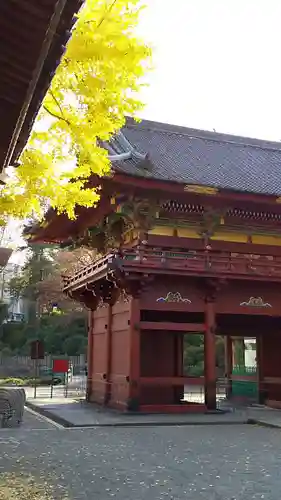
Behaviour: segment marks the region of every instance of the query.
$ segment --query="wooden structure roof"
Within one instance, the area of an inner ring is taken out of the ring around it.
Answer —
[[[212,207],[228,206],[237,209],[249,210],[258,213],[264,210],[275,214],[279,218],[281,214],[281,143],[251,139],[158,123],[144,120],[140,123],[128,119],[125,127],[108,143],[102,145],[108,149],[114,175],[101,180],[106,192],[130,192],[134,191],[153,198],[158,196],[167,199],[204,205],[207,196],[215,189],[216,196],[212,196]],[[58,216],[52,209],[47,213],[44,227],[33,228],[31,240],[49,242],[66,241],[69,236],[77,235],[81,230],[96,224],[104,214],[106,202],[95,208],[77,207],[77,219],[70,221],[65,214]],[[91,185],[100,184],[100,179],[91,178]]]
[[[109,152],[114,160],[113,165],[114,169],[130,175],[147,178],[189,184],[197,184],[235,191],[281,196],[281,143],[254,139],[194,129],[144,120],[140,124],[129,118],[126,125],[122,130],[111,142],[109,146]]]
[[[0,172],[7,166],[16,162],[28,138],[33,123],[42,101],[62,55],[65,49],[65,45],[70,36],[70,31],[75,21],[74,15],[82,5],[83,0],[2,0],[0,4],[0,119],[1,126],[0,133]]]

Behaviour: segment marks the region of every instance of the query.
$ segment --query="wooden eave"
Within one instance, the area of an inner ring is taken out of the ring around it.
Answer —
[[[0,4],[0,61],[1,65],[0,76],[0,119],[1,123],[0,146],[0,172],[7,166],[16,162],[27,141],[35,118],[65,48],[74,20],[74,15],[82,5],[83,0],[2,0]]]
[[[110,196],[118,192],[130,195],[136,195],[142,197],[150,197],[154,199],[174,199],[186,203],[196,204],[206,206],[211,206],[216,209],[222,207],[238,207],[247,210],[266,210],[271,211],[277,214],[281,214],[281,206],[276,196],[270,196],[258,194],[236,192],[228,190],[219,190],[215,195],[208,195],[191,193],[185,191],[186,185],[174,182],[139,177],[115,172],[114,176],[107,177],[101,180],[93,177],[90,182],[92,186],[102,184],[102,192],[101,199],[97,207],[86,208],[82,207],[77,207],[77,216],[75,220],[69,220],[65,214],[59,215],[52,209],[46,214],[45,224],[41,227],[32,235],[31,240],[39,242],[61,242],[66,241],[71,237],[77,235],[87,228],[95,225],[113,209],[110,203]]]
[[[211,200],[212,206],[238,206],[242,208],[254,210],[255,208],[261,210],[261,204],[263,210],[267,207],[268,210],[273,210],[277,213],[281,213],[281,200],[279,196],[242,192],[237,192],[232,190],[222,189],[218,189],[217,193],[213,195],[197,194],[186,191],[187,183],[181,183],[129,175],[116,172],[114,176],[114,182],[117,188],[122,188],[123,190],[143,190],[144,193],[148,191],[152,194],[157,194],[160,199],[162,194],[167,194],[167,197],[174,198],[180,201],[194,203],[205,205],[207,200]]]

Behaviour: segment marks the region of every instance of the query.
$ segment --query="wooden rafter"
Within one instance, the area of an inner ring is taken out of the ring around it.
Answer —
[[[5,1],[0,2],[0,109],[1,123],[5,125],[1,131],[0,142],[0,171],[10,163],[16,160],[26,142],[34,116],[48,87],[50,79],[50,71],[54,71],[62,52],[62,46],[67,30],[72,27],[74,14],[79,10],[83,0],[14,0]]]

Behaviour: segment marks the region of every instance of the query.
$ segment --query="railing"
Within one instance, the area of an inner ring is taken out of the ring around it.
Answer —
[[[63,284],[63,289],[67,289],[69,285],[72,285],[73,283],[78,284],[83,281],[87,281],[87,278],[90,277],[95,276],[95,279],[97,279],[99,273],[103,273],[104,271],[108,269],[109,264],[112,263],[113,259],[116,259],[116,256],[111,253],[106,256],[102,258],[97,260],[91,264],[84,267],[84,268],[77,272],[72,276],[62,276]]]
[[[175,271],[186,274],[205,275],[230,275],[240,277],[268,278],[281,280],[281,257],[251,255],[247,254],[201,250],[197,251],[188,251],[184,252],[155,250],[151,249],[134,249],[132,250],[125,250],[121,253],[112,253],[88,266],[75,274],[71,277],[64,277],[64,288],[66,291],[69,287],[83,285],[92,281],[95,281],[106,275],[109,270],[117,268],[128,271],[132,270],[142,272],[146,269],[146,272],[166,272]]]
[[[223,273],[260,275],[273,276],[277,275],[281,277],[281,257],[263,256],[225,252],[201,251],[178,252],[164,251],[145,250],[138,253],[134,251],[126,251],[123,255],[123,267],[127,267],[129,261],[131,267],[163,267],[173,269],[187,270],[208,273],[215,273],[219,272]]]

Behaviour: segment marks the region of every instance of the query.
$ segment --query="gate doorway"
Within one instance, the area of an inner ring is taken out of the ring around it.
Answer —
[[[219,333],[223,335],[225,340],[225,375],[226,395],[227,399],[235,401],[243,401],[247,404],[265,402],[265,391],[263,374],[265,361],[262,349],[262,344],[273,336],[276,337],[276,332],[280,331],[281,321],[279,317],[274,317],[263,315],[243,314],[239,315],[225,314],[217,314],[217,324]]]

